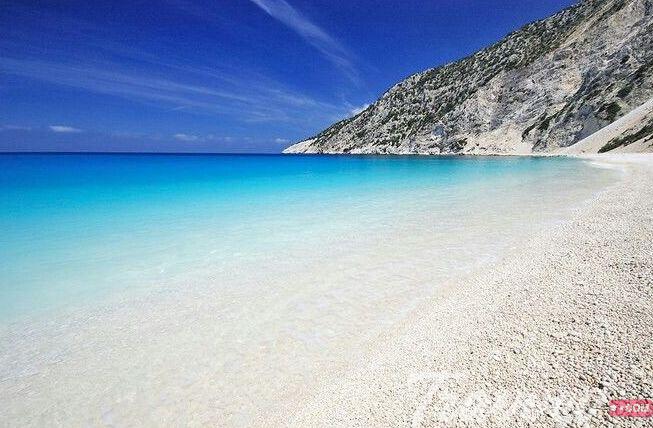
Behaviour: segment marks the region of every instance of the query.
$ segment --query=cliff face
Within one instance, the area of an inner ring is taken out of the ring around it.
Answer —
[[[287,148],[284,153],[386,153],[390,154],[509,153],[554,152],[572,145],[597,131],[644,103],[653,96],[653,0],[586,0],[545,20],[529,24],[495,44],[462,60],[416,74],[397,84],[360,114],[335,124],[313,137]]]

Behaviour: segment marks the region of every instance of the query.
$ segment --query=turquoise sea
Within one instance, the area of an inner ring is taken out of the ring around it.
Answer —
[[[491,269],[500,259],[516,252],[530,236],[570,217],[571,212],[615,180],[618,173],[575,158],[172,155],[0,154],[0,377],[0,425],[63,426],[157,425],[163,420],[172,425],[252,426],[288,409],[303,392],[318,390],[326,379],[351,366],[422,305],[481,269]]]
[[[464,238],[475,231],[486,230],[492,242],[517,229],[527,230],[530,223],[569,206],[609,180],[609,173],[573,159],[514,158],[305,156],[38,154],[0,154],[0,318],[5,320],[38,312],[94,302],[130,290],[144,290],[189,275],[235,265],[255,270],[260,259],[312,256],[344,239],[348,245],[400,229],[427,239],[432,252],[446,254],[458,252],[477,261],[492,254],[492,244],[479,235],[470,243]],[[397,247],[398,258],[408,248]],[[459,241],[449,239],[459,234]]]

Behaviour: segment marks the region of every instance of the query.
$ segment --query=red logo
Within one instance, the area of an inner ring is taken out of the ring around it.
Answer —
[[[609,415],[615,417],[636,417],[645,418],[653,416],[653,400],[647,399],[619,399],[615,400],[610,400],[609,405]]]

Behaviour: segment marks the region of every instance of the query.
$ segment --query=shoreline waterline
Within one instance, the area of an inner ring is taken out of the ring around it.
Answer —
[[[610,399],[651,396],[653,392],[653,351],[641,338],[653,333],[651,274],[653,270],[653,254],[648,244],[653,237],[653,206],[649,184],[653,178],[653,154],[621,154],[617,155],[584,155],[578,157],[621,171],[619,179],[577,207],[569,219],[537,234],[521,248],[508,253],[497,266],[458,282],[424,304],[384,337],[381,345],[371,349],[345,373],[325,379],[321,388],[302,398],[291,411],[278,415],[277,424],[318,426],[431,426],[471,424],[515,427],[533,423],[542,426],[596,426],[627,421],[610,416]],[[628,335],[628,331],[638,331],[641,335]]]

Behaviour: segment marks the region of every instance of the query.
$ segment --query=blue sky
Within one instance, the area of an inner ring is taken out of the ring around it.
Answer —
[[[105,1],[19,1],[0,2],[0,151],[127,151],[184,152],[277,152],[290,143],[312,135],[333,122],[353,114],[402,78],[424,69],[458,59],[492,43],[531,20],[543,18],[575,2],[567,0],[349,0],[133,0],[129,2]]]

